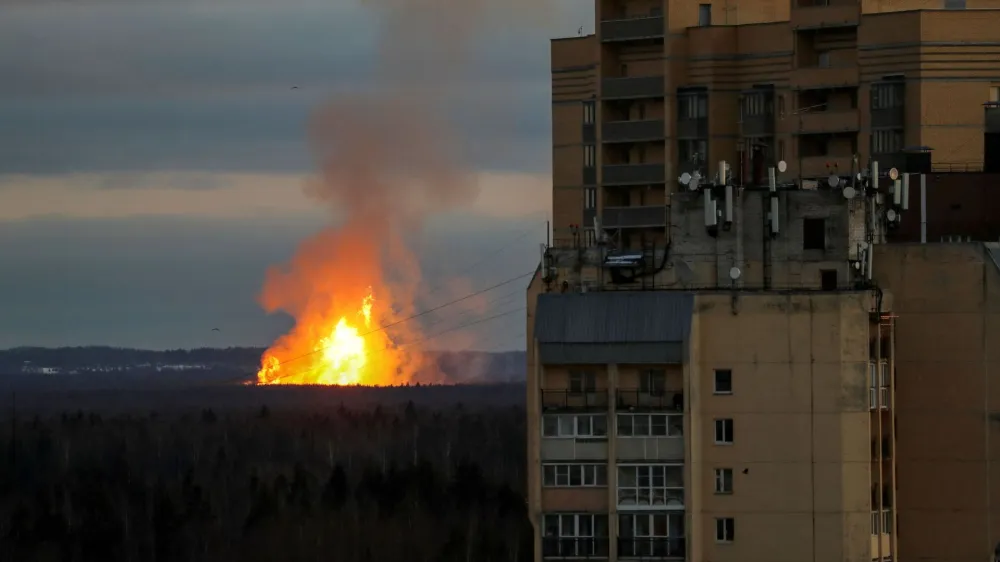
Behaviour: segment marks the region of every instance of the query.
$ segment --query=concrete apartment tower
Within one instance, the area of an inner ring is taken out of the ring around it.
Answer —
[[[990,168],[1000,118],[1000,1],[943,0],[941,6],[912,1],[789,3],[766,0],[702,3],[596,0],[596,34],[553,41],[553,233],[527,294],[529,511],[536,531],[535,560],[686,560],[702,562],[993,561],[1000,535],[1000,389],[1000,364],[988,352],[1000,347],[1000,248],[990,244],[886,244],[887,234],[904,222],[926,221],[920,195],[931,171]]]

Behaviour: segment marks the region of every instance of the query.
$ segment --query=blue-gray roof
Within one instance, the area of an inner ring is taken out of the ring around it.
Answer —
[[[659,291],[620,291],[622,292],[561,293],[546,293],[539,295],[536,308],[534,336],[541,343],[653,343],[686,342],[690,333],[694,302],[694,297],[692,293]]]

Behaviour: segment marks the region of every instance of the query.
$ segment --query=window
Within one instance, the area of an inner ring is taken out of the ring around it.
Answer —
[[[778,140],[777,145],[778,160],[780,161],[785,159],[785,140]]]
[[[583,103],[583,123],[586,125],[593,125],[596,120],[596,103],[593,101],[587,101]]]
[[[966,0],[944,0],[944,8],[947,10],[962,10],[966,9]]]
[[[607,436],[607,416],[600,414],[557,414],[557,415],[543,415],[543,437],[566,438],[603,438]]]
[[[617,436],[622,437],[681,437],[683,433],[683,416],[666,414],[617,414]]]
[[[830,53],[827,51],[821,51],[817,53],[817,66],[822,68],[826,68],[830,67]]]
[[[838,274],[837,270],[820,270],[821,284],[821,289],[825,291],[833,291],[837,289],[838,285]]]
[[[678,95],[678,107],[679,113],[678,115],[680,119],[702,119],[707,117],[707,95],[703,94],[695,94],[689,93]]]
[[[989,101],[996,103],[1000,102],[1000,86],[991,86],[989,90]]]
[[[803,250],[825,250],[825,219],[819,218],[805,218],[803,221]]]
[[[566,513],[562,514],[545,514],[543,518],[544,535],[543,542],[543,557],[593,557],[607,555],[608,522],[607,515],[579,513]]]
[[[683,513],[625,513],[618,516],[619,558],[649,558],[682,557],[685,553],[682,539],[685,535]]]
[[[664,396],[666,385],[666,371],[662,369],[647,369],[640,372],[640,393],[658,396]]]
[[[683,465],[619,465],[618,472],[618,505],[627,507],[654,506],[665,508],[683,508],[684,498]]]
[[[691,163],[698,165],[703,165],[707,160],[707,142],[703,140],[682,140],[678,140],[679,152],[679,158],[681,162]]]
[[[904,103],[904,83],[897,80],[893,82],[873,84],[871,87],[871,107],[874,111],[899,107],[903,107]]]
[[[732,394],[732,372],[728,369],[716,369],[714,372],[714,394]]]
[[[698,25],[703,27],[706,26],[711,26],[711,4],[699,4],[699,21]]]
[[[595,145],[584,145],[584,167],[589,168],[595,167],[596,159],[596,150]]]
[[[734,441],[734,426],[733,419],[728,418],[724,419],[716,419],[714,423],[715,427],[715,444],[732,444]]]
[[[570,392],[575,394],[596,392],[596,376],[594,372],[590,371],[574,371],[569,373],[569,380]]]
[[[735,537],[735,523],[734,518],[715,518],[716,528],[716,542],[732,542]]]
[[[871,133],[871,150],[872,154],[889,154],[898,152],[902,149],[903,143],[903,138],[902,131],[895,129],[887,130],[876,130]]]
[[[596,207],[597,191],[595,187],[588,187],[584,189],[584,209],[595,209]]]
[[[547,487],[600,487],[607,486],[607,466],[602,464],[544,464],[543,469],[543,485]]]
[[[594,228],[584,228],[584,243],[585,247],[591,247],[596,245],[596,234]]]
[[[719,468],[715,470],[715,494],[731,494],[733,491],[733,472],[731,468]]]

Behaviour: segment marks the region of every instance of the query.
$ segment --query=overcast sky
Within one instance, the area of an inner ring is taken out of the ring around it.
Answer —
[[[315,171],[305,129],[310,113],[333,95],[367,89],[375,78],[381,18],[361,0],[174,0],[163,2],[148,0],[7,0],[0,19],[0,278],[0,346],[101,344],[161,348],[207,345],[264,345],[288,327],[288,318],[267,317],[256,302],[266,267],[290,257],[297,243],[331,219],[302,194],[302,185]],[[477,32],[468,54],[473,62],[444,83],[426,86],[440,99],[463,138],[463,157],[475,170],[483,193],[472,208],[433,218],[422,240],[421,258],[429,285],[473,265],[470,288],[485,287],[535,266],[549,208],[550,129],[549,38],[576,34],[578,27],[592,25],[592,1],[561,0],[530,21],[504,20]],[[523,348],[523,313],[476,328],[474,347],[485,349]],[[494,314],[518,306],[520,297],[500,299],[520,285],[498,288]]]

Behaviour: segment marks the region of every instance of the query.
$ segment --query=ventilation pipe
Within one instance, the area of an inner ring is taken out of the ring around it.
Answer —
[[[705,227],[709,228],[717,227],[717,206],[715,201],[712,196],[711,187],[704,188]]]
[[[877,161],[872,161],[871,166],[871,182],[870,184],[873,190],[877,190],[879,186],[878,178],[879,178],[878,174],[879,170]]]
[[[909,174],[905,173],[902,175],[901,210],[908,210],[909,204]]]

